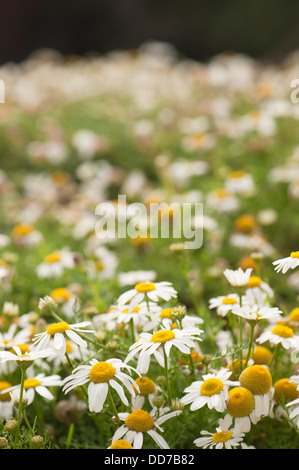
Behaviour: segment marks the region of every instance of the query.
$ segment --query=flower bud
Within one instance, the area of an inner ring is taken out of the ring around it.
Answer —
[[[42,446],[44,441],[43,437],[39,435],[36,435],[32,437],[30,441],[31,445],[34,449],[40,449]]]
[[[0,449],[5,448],[8,444],[8,440],[4,437],[0,437]]]
[[[13,419],[11,419],[5,423],[4,429],[9,432],[9,433],[14,434],[17,429],[17,421]]]

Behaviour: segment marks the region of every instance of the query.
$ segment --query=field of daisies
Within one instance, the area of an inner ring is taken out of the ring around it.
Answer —
[[[0,76],[5,86],[5,103],[0,103],[0,448],[6,449],[228,449],[299,449],[299,160],[299,103],[291,99],[292,81],[299,77],[297,53],[278,65],[260,62],[239,54],[224,53],[203,64],[178,55],[170,45],[150,42],[136,50],[118,51],[102,56],[62,56],[51,50],[39,51],[20,64],[8,63],[0,67]],[[172,204],[202,204],[203,213],[190,219],[192,229],[203,236],[201,246],[187,248],[185,241],[170,232],[168,237],[151,237],[148,225],[137,237],[113,237],[106,228],[98,229],[98,204],[108,203],[113,217],[126,224],[131,221],[127,207],[136,202],[147,208],[164,202],[158,221],[168,220],[173,229],[178,220]]]

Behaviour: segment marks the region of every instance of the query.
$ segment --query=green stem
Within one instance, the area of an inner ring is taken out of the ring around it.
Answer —
[[[246,368],[251,354],[251,350],[253,346],[253,341],[254,333],[255,323],[251,322],[250,325],[251,328],[249,341],[248,350],[245,362],[244,368]]]
[[[25,409],[23,409],[22,414],[25,422],[28,428],[32,434],[33,436],[33,430],[29,422],[26,414]]]
[[[74,423],[71,423],[69,427],[67,439],[66,445],[66,449],[69,449],[70,447],[74,432]]]
[[[15,444],[17,444],[18,443],[20,427],[22,413],[23,403],[23,398],[24,386],[26,369],[23,367],[21,367],[21,382],[20,386],[19,405],[18,410],[17,427],[15,437]]]
[[[166,383],[168,395],[169,404],[171,404],[172,398],[170,383],[169,379],[168,366],[168,359],[165,351],[164,344],[163,346],[164,359],[165,375]]]
[[[115,404],[108,385],[108,392],[107,397],[110,405],[112,409],[117,422],[120,427],[122,423],[119,417]]]

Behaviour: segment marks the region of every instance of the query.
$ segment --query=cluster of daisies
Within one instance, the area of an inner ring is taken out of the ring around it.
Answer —
[[[203,429],[203,423],[198,421],[198,436],[193,442],[194,446],[206,448],[253,448],[246,444],[246,435],[262,418],[285,420],[299,430],[299,376],[296,374],[273,381],[273,368],[278,366],[279,350],[291,360],[299,352],[298,309],[294,309],[288,317],[274,305],[274,293],[270,286],[250,269],[226,269],[223,273],[230,288],[228,295],[210,299],[209,307],[225,324],[224,329],[219,329],[216,340],[221,354],[205,360],[200,344],[205,342],[204,320],[199,315],[189,314],[184,306],[178,305],[178,294],[170,282],[142,281],[120,295],[108,312],[94,315],[91,320],[74,323],[67,321],[68,312],[58,312],[56,298],[66,296],[62,288],[39,300],[39,308],[42,315],[52,315],[57,321],[50,323],[40,332],[36,332],[36,318],[11,316],[14,320],[5,333],[0,334],[0,367],[2,380],[0,384],[0,411],[2,420],[11,420],[22,399],[29,407],[37,393],[47,400],[54,400],[53,387],[58,387],[66,394],[80,389],[90,413],[111,413],[116,429],[107,445],[108,449],[143,448],[145,436],[149,436],[159,448],[168,449],[169,445],[163,436],[162,423],[185,414],[197,422],[197,411],[204,408],[215,411],[219,423],[214,431]],[[118,331],[130,341],[129,351],[114,351],[114,356],[107,359],[96,331]],[[273,262],[279,268],[286,266],[285,270],[296,266],[294,253],[289,258]],[[21,383],[11,384],[7,379],[18,367],[22,372]],[[50,374],[53,367],[57,370],[67,361],[70,367],[68,375]],[[183,376],[184,384],[180,394],[176,395],[177,389],[172,382],[177,374]],[[163,380],[163,387],[156,383],[157,369]],[[17,307],[12,304],[6,306],[7,311]]]
[[[253,447],[256,427],[272,421],[299,434],[299,381],[296,367],[299,357],[299,308],[288,311],[284,285],[291,288],[290,298],[299,291],[299,251],[280,260],[277,251],[286,246],[285,233],[296,240],[292,209],[299,196],[299,156],[296,127],[299,119],[299,108],[289,101],[290,83],[299,68],[291,56],[284,68],[258,63],[241,54],[220,54],[204,64],[183,59],[169,44],[147,43],[135,51],[122,51],[106,56],[65,60],[53,51],[41,52],[23,64],[1,67],[1,78],[5,81],[8,100],[0,110],[0,131],[4,141],[3,166],[0,172],[0,279],[1,301],[0,328],[0,430],[15,420],[14,446],[21,445],[20,432],[25,429],[32,433],[53,412],[47,431],[53,445],[65,445],[59,431],[69,424],[67,445],[72,446],[72,413],[85,416],[77,426],[97,426],[99,448],[197,447],[234,448]],[[132,222],[128,209],[131,203],[141,203],[149,210],[151,203],[165,205],[158,220],[170,220],[174,227],[177,219],[170,203],[204,204],[204,214],[191,214],[191,228],[203,234],[203,247],[187,251],[181,240],[152,238],[146,229],[135,239],[114,238],[108,230],[97,231],[97,205],[109,203],[111,219],[126,223]],[[285,155],[284,136],[291,150],[282,166],[276,156]],[[43,404],[34,426],[28,421]],[[279,183],[286,183],[286,192],[276,193]],[[126,202],[114,199],[116,194],[126,196]],[[285,285],[278,277],[288,273]]]

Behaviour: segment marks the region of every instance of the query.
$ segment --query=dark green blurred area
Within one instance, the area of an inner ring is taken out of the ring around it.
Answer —
[[[151,40],[165,41],[174,45],[181,54],[199,60],[205,60],[225,50],[232,50],[245,53],[253,57],[279,61],[299,47],[299,3],[289,0],[253,0],[249,1],[237,0],[191,0],[187,1],[177,0],[55,0],[10,0],[1,11],[0,45],[0,63],[23,60],[32,52],[40,48],[53,48],[65,54],[84,54],[92,52],[103,54],[116,49],[136,48],[146,41]]]

